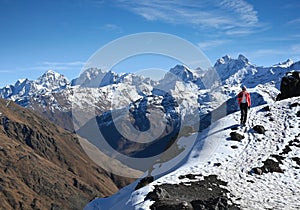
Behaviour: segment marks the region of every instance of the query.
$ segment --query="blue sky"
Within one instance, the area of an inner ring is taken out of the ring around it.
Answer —
[[[254,64],[268,66],[284,61],[290,58],[296,61],[300,61],[300,2],[296,0],[274,0],[270,1],[256,0],[140,0],[62,0],[58,1],[46,0],[0,0],[0,74],[0,86],[14,83],[19,78],[35,79],[49,69],[59,72],[71,79],[77,77],[85,62],[100,48],[111,41],[130,34],[142,32],[160,32],[172,34],[187,40],[200,48],[210,60],[214,64],[217,59],[227,54],[234,58],[241,54],[245,55]],[[154,57],[139,59],[119,65],[117,71],[134,71],[140,68],[151,68],[154,62],[161,68],[171,68],[176,62],[169,59]]]

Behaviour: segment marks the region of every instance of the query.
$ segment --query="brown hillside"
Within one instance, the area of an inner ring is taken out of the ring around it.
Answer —
[[[76,136],[69,132],[40,117],[30,110],[21,107],[12,102],[0,99],[0,209],[82,209],[85,204],[95,196],[102,197],[110,195],[116,192],[118,188],[112,180],[117,177],[106,173],[104,170],[92,162],[82,149]],[[117,183],[123,185],[128,184],[131,180],[123,179],[118,177]]]

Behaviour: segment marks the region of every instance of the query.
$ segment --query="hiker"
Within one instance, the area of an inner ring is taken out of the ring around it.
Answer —
[[[237,97],[238,101],[238,105],[240,106],[241,114],[241,125],[245,125],[246,124],[248,108],[249,110],[251,105],[251,99],[249,91],[248,93],[245,86],[243,84],[242,89],[243,90],[239,93]]]

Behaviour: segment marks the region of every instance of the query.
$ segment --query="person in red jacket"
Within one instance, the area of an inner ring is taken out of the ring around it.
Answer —
[[[241,125],[245,125],[246,124],[248,108],[249,110],[251,105],[251,99],[249,91],[248,93],[245,86],[242,86],[242,91],[238,94],[237,98],[238,102],[239,107],[240,105],[241,115]]]

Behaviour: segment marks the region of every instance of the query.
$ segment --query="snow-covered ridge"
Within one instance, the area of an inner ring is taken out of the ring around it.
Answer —
[[[17,81],[14,85],[10,85],[0,89],[0,97],[7,99],[11,99],[15,101],[17,100],[24,99],[27,97],[60,91],[64,89],[69,86],[69,82],[67,78],[62,75],[51,70],[50,70],[46,72],[36,80],[32,81],[27,79],[21,79]]]
[[[243,209],[300,209],[300,177],[299,164],[296,158],[300,156],[300,132],[299,128],[300,124],[300,106],[298,97],[270,104],[267,109],[265,105],[251,109],[249,118],[246,127],[235,129],[239,121],[240,112],[234,113],[214,123],[197,137],[197,143],[193,148],[185,162],[172,172],[161,177],[156,177],[156,180],[145,187],[138,190],[134,190],[138,181],[126,187],[113,196],[103,199],[97,199],[88,204],[84,210],[107,209],[105,210],[116,209],[130,210],[137,209],[148,210],[153,203],[150,199],[145,199],[147,194],[153,190],[155,186],[168,183],[173,184],[177,184],[186,181],[179,178],[189,174],[195,174],[198,180],[202,180],[204,176],[215,174],[218,178],[228,183],[227,188],[233,196],[233,202],[238,205]],[[279,165],[284,173],[272,172],[265,172],[260,175],[253,172],[254,168],[262,166],[267,159],[278,161],[275,157],[279,158],[283,161]],[[230,134],[234,130],[246,137],[240,141],[234,141],[230,139]],[[254,125],[263,125],[266,130],[265,134],[260,134],[253,130]]]

